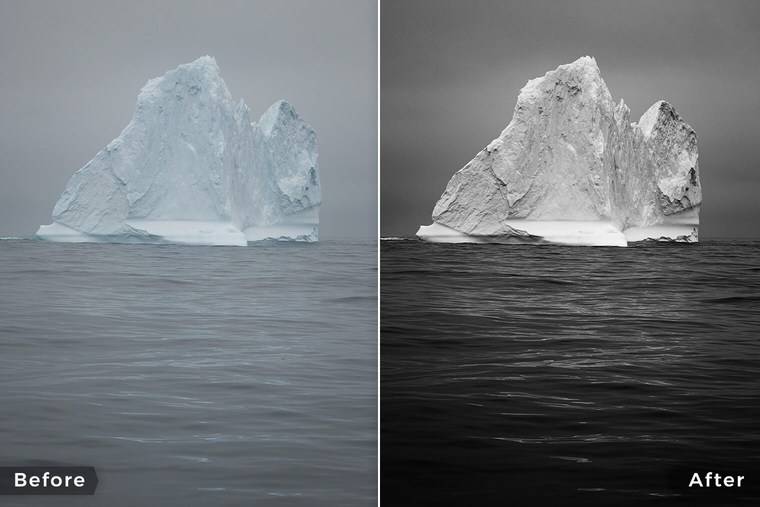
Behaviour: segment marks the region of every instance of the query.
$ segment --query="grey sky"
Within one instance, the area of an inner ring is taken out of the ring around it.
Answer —
[[[757,124],[760,117],[760,2],[753,0],[571,0],[490,1],[384,0],[381,5],[381,164],[381,227],[383,235],[412,235],[420,224],[430,224],[433,207],[451,176],[501,132],[510,119],[520,88],[530,79],[587,54],[596,57],[603,76],[616,100],[623,98],[636,119],[658,98],[669,100],[698,133],[703,197],[700,237],[760,236],[760,173],[756,156],[760,138]]]
[[[321,237],[376,237],[377,204],[377,8],[374,0],[245,0],[197,1],[189,0],[133,1],[24,1],[0,0],[0,236],[33,234],[38,225],[49,223],[52,209],[68,178],[122,131],[131,118],[139,90],[148,79],[205,54],[214,55],[234,99],[244,98],[256,118],[273,102],[284,97],[318,133],[323,196]]]

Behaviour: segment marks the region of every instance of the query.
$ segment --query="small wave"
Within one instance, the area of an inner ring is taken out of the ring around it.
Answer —
[[[752,303],[760,301],[760,296],[753,295],[745,296],[739,296],[735,295],[733,296],[727,296],[707,299],[703,301],[707,303],[724,304],[733,304],[737,303],[742,304]]]
[[[372,295],[362,296],[348,296],[331,298],[326,301],[333,303],[343,303],[370,302],[375,302],[377,299],[376,295]]]
[[[556,459],[558,459],[568,461],[572,461],[578,463],[589,463],[592,461],[589,459],[584,457],[566,456],[549,456]]]

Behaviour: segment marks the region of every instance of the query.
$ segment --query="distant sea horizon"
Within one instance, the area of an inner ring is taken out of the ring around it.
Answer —
[[[726,236],[700,237],[697,243],[711,241],[718,241],[722,242],[729,241],[760,241],[760,235],[756,236]],[[398,235],[388,234],[386,235],[381,235],[379,239],[382,241],[405,240],[420,240],[415,234],[402,234]],[[527,246],[536,246],[534,245],[526,245]],[[679,243],[683,245],[687,243]]]

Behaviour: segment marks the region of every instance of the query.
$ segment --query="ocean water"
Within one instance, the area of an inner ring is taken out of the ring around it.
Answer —
[[[432,244],[415,241],[383,241],[381,245],[381,497],[386,505],[697,505],[759,505],[760,476],[760,242],[738,241],[705,242],[695,245],[658,244],[625,248]],[[688,489],[688,482],[695,471],[746,476],[743,488]]]
[[[144,245],[87,245],[8,240],[0,242],[0,465],[89,465],[95,467],[101,481],[93,497],[0,497],[0,505],[196,506],[280,505],[373,506],[377,497],[377,414],[376,243],[325,241],[315,244],[275,244],[245,248]]]

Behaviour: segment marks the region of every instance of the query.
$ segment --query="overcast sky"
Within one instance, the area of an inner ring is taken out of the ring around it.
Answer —
[[[345,236],[375,237],[377,216],[377,8],[374,0],[262,0],[44,1],[0,0],[0,236],[27,236],[51,221],[51,211],[69,177],[123,130],[131,118],[139,90],[148,79],[205,54],[214,55],[234,99],[244,98],[256,118],[275,100],[286,98],[318,133],[323,199],[320,236],[324,238]]]
[[[384,0],[381,5],[381,118],[382,124],[381,223],[382,235],[413,235],[420,224],[430,224],[432,209],[451,176],[500,133],[511,117],[519,90],[528,80],[584,55],[594,55],[615,100],[624,99],[636,119],[657,99],[668,99],[697,133],[703,196],[700,237],[760,236],[760,169],[758,161],[760,135],[760,0],[711,0],[546,0],[506,1]]]

